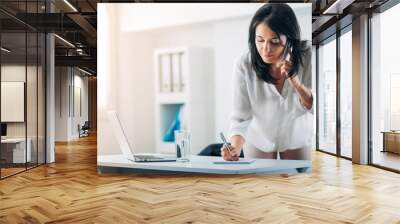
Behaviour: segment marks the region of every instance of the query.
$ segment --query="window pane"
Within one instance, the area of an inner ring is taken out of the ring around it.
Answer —
[[[316,94],[316,78],[317,74],[316,69],[316,47],[314,44],[312,47],[312,93],[315,98]],[[316,136],[316,117],[318,116],[313,116],[313,127],[314,133],[313,131],[313,136]],[[312,149],[315,150],[316,148],[316,138],[313,138]],[[313,113],[316,114],[316,100],[314,100]]]
[[[400,3],[392,8],[380,14],[374,15],[372,19],[372,55],[372,75],[371,79],[372,97],[371,101],[372,137],[372,163],[387,167],[394,169],[400,170],[400,131],[400,110],[399,100],[400,88],[400,72],[398,51],[400,53],[400,45],[397,38],[398,30],[392,27],[398,27],[398,21],[400,21]]]
[[[341,155],[352,158],[352,32],[350,31],[340,36],[340,63],[341,67],[340,78],[340,109],[341,131]]]
[[[335,39],[319,47],[318,64],[319,62],[318,93],[318,106],[319,110],[318,115],[318,137],[319,149],[332,153],[336,153],[336,43]]]

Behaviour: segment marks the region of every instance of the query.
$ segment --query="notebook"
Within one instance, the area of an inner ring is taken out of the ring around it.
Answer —
[[[242,159],[241,159],[237,161],[230,161],[222,160],[223,159],[219,160],[213,161],[213,164],[250,164],[254,162],[256,160]]]

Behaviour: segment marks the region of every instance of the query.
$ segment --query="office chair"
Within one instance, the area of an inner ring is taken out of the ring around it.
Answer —
[[[85,121],[85,123],[80,127],[79,123],[78,126],[79,134],[79,138],[82,137],[86,137],[90,134],[88,133],[90,128],[89,121]]]
[[[221,152],[220,150],[223,145],[223,143],[214,143],[216,144],[211,144],[204,148],[198,155],[201,156],[221,156]],[[240,156],[238,156],[244,158],[243,150],[242,149]]]

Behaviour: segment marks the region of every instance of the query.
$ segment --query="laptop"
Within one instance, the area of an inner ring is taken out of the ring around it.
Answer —
[[[6,140],[7,138],[7,124],[5,123],[1,123],[1,140]]]
[[[108,117],[114,134],[117,139],[118,142],[121,150],[125,158],[126,158],[131,161],[138,162],[175,162],[176,160],[176,156],[171,155],[167,155],[157,154],[157,155],[149,153],[144,154],[140,154],[134,153],[134,152],[131,148],[124,132],[121,124],[116,112],[116,111],[111,110],[113,111],[108,111]]]

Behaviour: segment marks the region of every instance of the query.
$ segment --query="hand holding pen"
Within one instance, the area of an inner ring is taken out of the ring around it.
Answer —
[[[220,136],[223,142],[224,143],[222,148],[221,149],[221,156],[222,156],[224,160],[231,161],[238,161],[241,149],[238,149],[232,146],[227,142],[225,137],[221,131]]]

